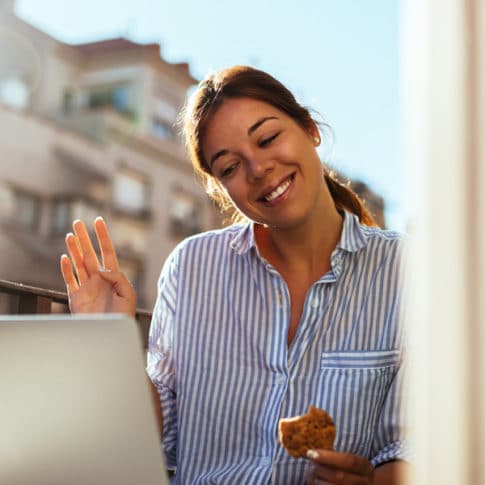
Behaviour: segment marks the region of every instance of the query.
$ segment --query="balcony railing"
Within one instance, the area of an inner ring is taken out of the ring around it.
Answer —
[[[3,313],[18,314],[39,314],[62,313],[69,313],[67,293],[57,291],[44,289],[4,280],[0,280],[0,294],[7,295],[6,306],[8,310]],[[137,309],[135,317],[140,327],[143,345],[146,349],[148,344],[148,336],[151,319],[151,312],[141,309]]]

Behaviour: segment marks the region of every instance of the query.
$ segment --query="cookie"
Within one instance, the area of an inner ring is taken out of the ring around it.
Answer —
[[[323,410],[310,405],[307,414],[295,417],[280,419],[278,426],[278,433],[280,442],[290,455],[294,457],[306,457],[307,451],[311,449],[332,449],[336,433],[336,429],[333,421],[329,414]]]

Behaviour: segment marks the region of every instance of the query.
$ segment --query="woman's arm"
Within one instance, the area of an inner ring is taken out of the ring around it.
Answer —
[[[404,461],[400,460],[395,460],[381,465],[377,467],[374,472],[374,485],[396,485],[404,483],[404,478],[410,469],[410,464]]]

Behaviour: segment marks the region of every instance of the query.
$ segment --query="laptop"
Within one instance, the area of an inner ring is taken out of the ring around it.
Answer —
[[[165,468],[148,379],[145,369],[145,360],[138,326],[132,318],[119,315],[91,315],[35,315],[0,316],[0,484],[12,485],[165,485],[169,483]]]

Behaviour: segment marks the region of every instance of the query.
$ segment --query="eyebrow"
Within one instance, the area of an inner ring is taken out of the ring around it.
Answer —
[[[256,130],[265,122],[269,120],[276,119],[278,119],[274,116],[268,116],[260,119],[250,126],[247,132],[248,136],[249,136]]]
[[[276,119],[278,118],[274,116],[267,116],[262,118],[261,118],[248,128],[247,132],[248,136],[249,136],[255,132],[262,124],[269,120]],[[212,167],[216,160],[222,156],[223,156],[230,152],[226,149],[221,149],[212,156],[210,160],[210,166]]]

